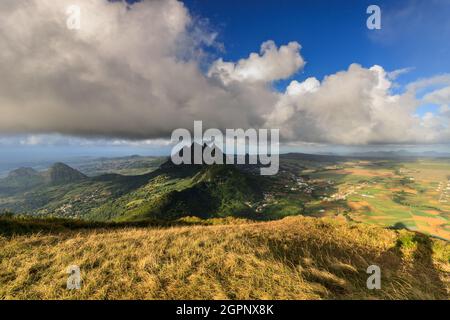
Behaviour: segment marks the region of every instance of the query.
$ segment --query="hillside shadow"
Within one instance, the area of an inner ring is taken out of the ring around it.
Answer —
[[[367,277],[364,269],[349,263],[351,262],[361,261],[359,254],[348,247],[330,243],[320,243],[313,241],[296,241],[272,238],[268,239],[261,238],[260,241],[264,242],[269,250],[273,259],[283,264],[288,268],[296,272],[300,272],[303,279],[310,283],[315,293],[326,299],[332,299],[350,297],[354,294],[354,288],[365,286],[365,278]]]
[[[324,243],[320,246],[316,243],[308,241],[287,241],[283,239],[260,239],[267,244],[273,258],[294,270],[301,270],[303,279],[318,284],[326,288],[325,292],[319,292],[326,298],[337,298],[356,297],[360,295],[376,297],[395,297],[403,299],[449,299],[445,283],[441,280],[439,271],[433,261],[433,242],[427,235],[417,234],[411,239],[416,245],[412,261],[406,260],[402,249],[403,243],[399,241],[388,249],[380,252],[376,250],[369,250],[365,252],[352,248],[331,243]],[[366,281],[369,276],[365,270],[372,264],[380,267],[381,271],[382,285],[381,290],[369,290],[366,286]]]
[[[18,218],[6,216],[0,216],[0,236],[8,237],[35,234],[58,234],[73,231],[104,230],[109,230],[129,228],[170,228],[178,226],[189,226],[197,224],[183,221],[172,221],[153,219],[148,219],[140,221],[131,222],[112,222],[90,221],[59,218],[32,218],[30,217]]]
[[[413,254],[413,261],[414,270],[411,272],[417,277],[416,279],[422,283],[426,283],[429,287],[429,293],[434,296],[441,297],[445,299],[450,299],[446,286],[441,279],[433,261],[433,245],[432,241],[428,236],[420,234],[416,234],[412,240],[417,243],[417,247]]]

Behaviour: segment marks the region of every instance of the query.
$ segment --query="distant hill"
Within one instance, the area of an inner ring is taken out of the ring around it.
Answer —
[[[12,171],[9,173],[8,177],[13,179],[16,178],[28,178],[36,176],[40,174],[35,170],[32,168],[23,167]]]
[[[10,172],[6,178],[0,180],[0,190],[4,190],[9,189],[13,190],[27,188],[31,188],[43,183],[44,183],[44,179],[42,175],[37,171],[31,168],[24,167],[16,169]]]
[[[19,192],[23,192],[40,186],[64,184],[81,181],[87,177],[78,171],[62,163],[56,163],[47,170],[45,171],[39,172],[31,168],[24,167],[11,171],[6,178],[0,179],[0,193],[4,193],[11,194]]]
[[[420,152],[412,152],[404,150],[399,150],[395,151],[380,151],[360,152],[352,153],[347,156],[359,157],[392,159],[399,158],[450,158],[450,153],[444,153],[432,151]]]
[[[93,177],[105,174],[112,174],[112,173],[131,176],[146,174],[159,168],[160,165],[167,160],[167,157],[157,157],[132,155],[127,157],[101,158],[75,159],[67,164],[78,170],[89,177]]]
[[[42,173],[47,182],[51,184],[62,184],[76,182],[83,180],[87,178],[87,176],[63,163],[56,163],[51,166],[48,170]]]

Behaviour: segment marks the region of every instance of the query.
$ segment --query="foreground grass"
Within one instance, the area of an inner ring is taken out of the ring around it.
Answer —
[[[123,227],[86,229],[78,228],[36,233],[34,229],[14,235],[4,232],[0,237],[0,299],[449,299],[450,283],[450,247],[447,243],[407,231],[395,231],[364,225],[351,225],[331,220],[300,217],[290,217],[279,221],[205,226],[148,227]],[[82,289],[77,291],[66,290],[67,270],[68,265],[79,265],[82,273]],[[382,274],[382,290],[370,290],[366,289],[367,267],[373,264],[380,266]]]

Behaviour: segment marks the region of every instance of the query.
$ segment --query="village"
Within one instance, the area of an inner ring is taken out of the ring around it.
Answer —
[[[440,182],[436,190],[436,191],[440,193],[439,198],[439,202],[443,203],[447,203],[449,202],[450,194],[450,180],[448,180],[446,184],[446,182]]]

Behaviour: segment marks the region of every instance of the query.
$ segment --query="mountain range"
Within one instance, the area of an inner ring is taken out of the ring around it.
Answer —
[[[255,209],[248,204],[262,200],[261,178],[233,165],[176,165],[169,159],[155,171],[141,175],[128,176],[117,174],[106,174],[90,177],[63,163],[56,163],[47,170],[40,172],[30,168],[20,168],[10,172],[6,178],[0,180],[0,210],[29,215],[42,216],[73,217],[100,220],[139,220],[151,218],[166,219],[175,219],[187,216],[196,216],[202,218],[216,217],[232,215],[250,217],[255,214]],[[193,147],[182,149],[193,156]]]
[[[387,159],[398,158],[450,158],[450,153],[442,152],[431,151],[417,152],[413,152],[405,150],[398,150],[394,151],[378,151],[360,152],[356,152],[348,154],[348,156],[358,157],[379,158],[383,158]]]
[[[7,193],[16,192],[29,189],[35,187],[45,185],[54,185],[78,182],[87,179],[87,176],[63,163],[56,163],[47,170],[40,172],[32,168],[24,167],[19,168],[10,172],[6,178],[0,180],[0,192]]]

